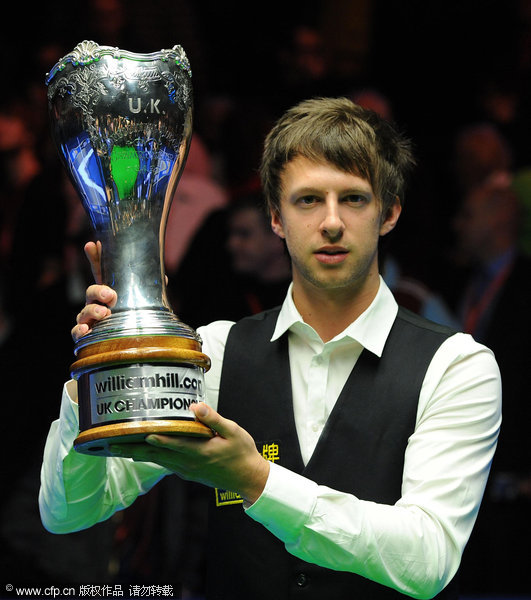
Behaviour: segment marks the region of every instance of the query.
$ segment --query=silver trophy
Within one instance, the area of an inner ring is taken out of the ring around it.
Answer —
[[[64,164],[87,212],[96,236],[102,246],[102,280],[117,291],[118,301],[111,315],[99,323],[75,345],[76,360],[71,367],[72,375],[78,382],[80,433],[74,444],[79,452],[107,456],[110,444],[140,441],[149,433],[210,436],[212,431],[194,419],[189,404],[203,400],[205,372],[211,363],[201,349],[201,341],[194,330],[180,321],[173,312],[167,299],[164,263],[164,236],[172,198],[184,167],[192,133],[192,90],[190,64],[181,46],[148,54],[139,54],[84,41],[55,65],[46,78],[52,134]]]

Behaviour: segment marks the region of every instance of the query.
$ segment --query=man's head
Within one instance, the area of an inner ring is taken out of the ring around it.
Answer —
[[[494,174],[470,190],[464,199],[462,205],[457,213],[454,225],[457,236],[458,249],[463,260],[470,262],[487,263],[508,250],[516,246],[521,222],[522,208],[517,195],[511,185],[511,176],[507,173],[501,172]]]
[[[372,111],[363,108],[344,98],[317,98],[302,102],[288,111],[279,120],[266,138],[261,167],[262,184],[268,207],[272,214],[280,212],[281,178],[285,165],[298,156],[320,163],[328,163],[342,171],[360,176],[370,183],[380,203],[383,216],[399,197],[402,202],[406,178],[414,163],[409,142],[385,120]]]
[[[234,203],[229,212],[228,248],[230,252],[234,270],[243,275],[249,275],[261,280],[272,281],[284,278],[289,270],[289,262],[283,241],[272,231],[270,221],[264,206],[262,195],[245,196]]]

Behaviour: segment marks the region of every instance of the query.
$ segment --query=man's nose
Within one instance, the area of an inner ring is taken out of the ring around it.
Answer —
[[[331,198],[326,200],[324,207],[325,212],[321,224],[320,229],[322,234],[327,236],[332,239],[336,239],[341,236],[345,228],[340,212],[340,206],[338,200],[335,198]]]

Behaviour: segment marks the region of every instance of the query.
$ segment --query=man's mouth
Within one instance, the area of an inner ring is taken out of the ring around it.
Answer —
[[[335,246],[326,246],[320,248],[314,253],[318,261],[325,264],[337,264],[341,262],[345,259],[348,254],[348,250],[343,247]]]

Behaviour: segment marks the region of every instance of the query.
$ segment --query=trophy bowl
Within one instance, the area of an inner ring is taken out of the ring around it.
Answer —
[[[192,133],[192,89],[190,64],[181,46],[142,55],[84,40],[57,63],[46,77],[48,104],[53,139],[69,176],[80,197],[102,251],[101,260],[102,282],[117,291],[118,301],[111,314],[75,343],[75,361],[69,370],[78,384],[80,432],[73,445],[78,452],[96,455],[110,455],[109,444],[139,442],[151,433],[211,437],[213,431],[196,420],[189,406],[204,399],[204,373],[210,366],[210,360],[203,352],[198,334],[174,314],[167,299],[164,263],[164,240],[168,215],[177,184],[184,168]]]

